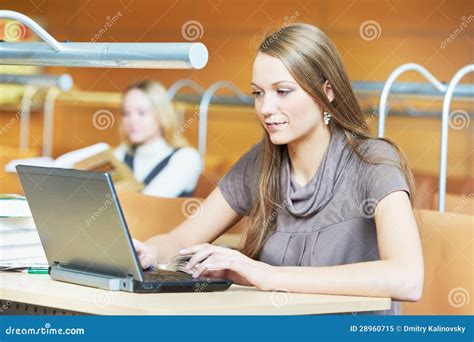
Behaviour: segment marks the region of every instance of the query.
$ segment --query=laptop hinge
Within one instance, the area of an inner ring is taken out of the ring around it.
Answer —
[[[61,265],[58,263],[53,263],[50,269],[50,277],[55,280],[103,289],[116,291],[129,288],[133,282],[133,278],[127,276],[123,277],[119,277],[115,276],[90,272],[71,268]]]

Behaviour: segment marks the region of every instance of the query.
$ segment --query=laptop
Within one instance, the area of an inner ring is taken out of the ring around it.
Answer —
[[[18,165],[16,168],[49,264],[49,273],[52,279],[65,282],[106,289],[142,293],[171,292],[204,292],[225,290],[233,283],[229,280],[210,278],[194,278],[189,274],[158,269],[142,270],[132,242],[131,237],[110,174],[70,169]]]

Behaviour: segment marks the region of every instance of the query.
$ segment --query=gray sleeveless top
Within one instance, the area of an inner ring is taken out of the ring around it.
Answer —
[[[379,161],[383,159],[384,163],[374,165],[362,161],[351,149],[342,130],[333,125],[329,146],[325,152],[323,159],[314,177],[303,188],[294,183],[290,175],[290,161],[287,154],[281,172],[281,182],[283,209],[275,213],[276,228],[267,239],[263,246],[258,259],[263,262],[277,266],[331,266],[379,260],[375,222],[375,208],[378,202],[394,191],[405,191],[410,195],[408,186],[400,166],[399,156],[391,145],[381,140],[371,139],[365,142],[361,151],[371,160]],[[218,185],[225,199],[236,212],[242,215],[248,215],[255,200],[263,145],[261,141],[240,158],[227,174],[221,179]],[[399,302],[392,301],[392,309],[384,311],[372,311],[367,314],[392,315],[401,313]]]

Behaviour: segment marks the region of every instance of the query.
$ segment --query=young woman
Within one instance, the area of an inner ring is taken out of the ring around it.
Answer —
[[[131,168],[136,179],[146,185],[142,191],[144,194],[165,197],[182,197],[191,196],[196,186],[203,167],[199,153],[194,149],[187,146],[187,142],[179,133],[177,118],[165,88],[157,82],[141,81],[128,87],[124,95],[121,133],[125,142],[115,149],[114,154],[119,160],[123,161]]]
[[[423,262],[419,234],[410,201],[412,178],[404,157],[397,147],[387,140],[371,138],[340,57],[334,45],[325,34],[315,27],[307,24],[293,24],[267,37],[261,44],[254,62],[252,87],[257,115],[264,129],[264,138],[240,159],[204,202],[201,215],[187,220],[168,234],[155,236],[144,242],[134,241],[141,264],[145,268],[156,263],[164,262],[177,253],[194,254],[187,267],[197,276],[217,276],[232,279],[236,284],[253,285],[259,289],[309,293],[390,297],[394,299],[391,310],[371,313],[396,314],[400,313],[400,301],[418,301],[421,295],[423,284]],[[246,233],[243,249],[238,251],[209,244],[243,216],[249,216],[252,224]]]

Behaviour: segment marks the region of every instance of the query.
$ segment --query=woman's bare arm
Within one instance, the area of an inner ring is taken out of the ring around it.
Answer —
[[[184,254],[195,253],[188,265],[188,269],[197,268],[193,275],[197,277],[203,272],[224,270],[231,271],[232,279],[237,283],[246,285],[251,284],[262,290],[273,290],[284,289],[290,292],[344,295],[390,297],[396,300],[409,301],[416,301],[420,299],[422,293],[424,272],[422,250],[417,226],[407,194],[401,191],[397,191],[387,196],[378,204],[375,217],[378,245],[380,260],[333,266],[310,267],[292,266],[271,266],[262,262],[251,259],[237,251],[222,247],[206,244],[195,245],[180,252]]]
[[[336,266],[322,267],[278,267],[267,289],[284,288],[296,292],[353,295],[376,296],[389,297],[404,301],[416,301],[420,299],[422,293],[424,273],[423,258],[418,229],[408,197],[404,192],[399,191],[389,195],[378,204],[375,217],[380,260]]]
[[[135,247],[143,267],[146,268],[152,264],[166,263],[172,257],[177,254],[180,249],[189,246],[213,241],[236,223],[242,217],[231,208],[223,196],[219,188],[217,186],[204,201],[199,209],[199,214],[193,217],[187,219],[170,232],[165,234],[156,235],[146,240],[143,244],[135,240]]]

